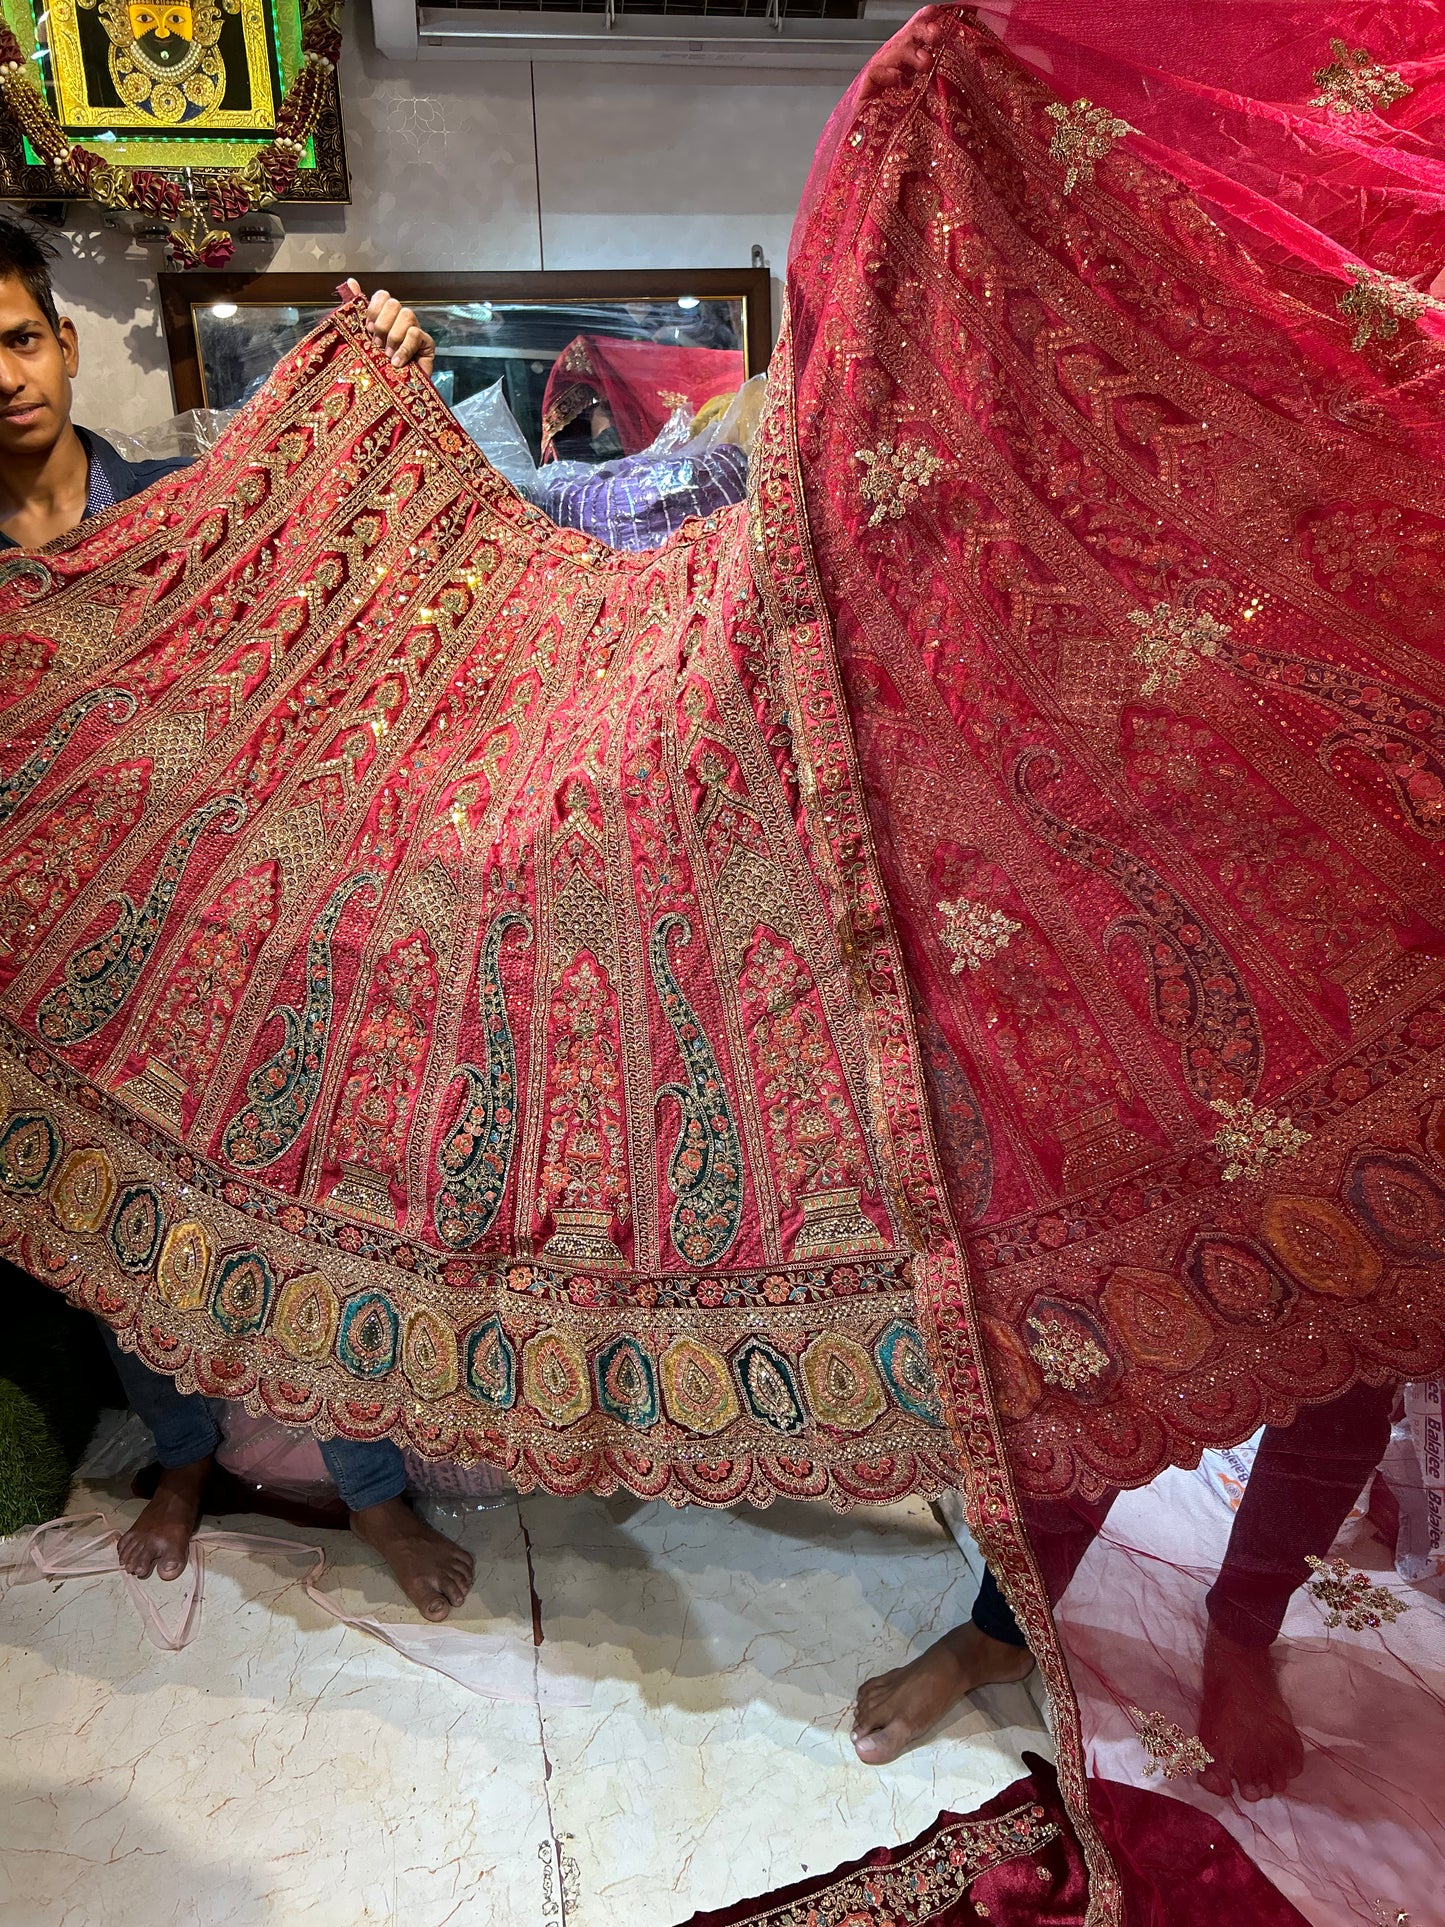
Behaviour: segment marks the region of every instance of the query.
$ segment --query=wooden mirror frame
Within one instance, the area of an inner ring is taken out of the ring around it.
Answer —
[[[176,411],[182,412],[207,406],[193,311],[220,302],[269,306],[332,305],[339,285],[352,275],[368,293],[382,285],[410,307],[428,303],[564,303],[568,301],[623,301],[676,298],[680,290],[704,299],[742,299],[745,365],[748,376],[766,371],[772,348],[771,281],[767,268],[467,273],[441,271],[381,273],[375,271],[289,272],[165,272],[157,275]]]

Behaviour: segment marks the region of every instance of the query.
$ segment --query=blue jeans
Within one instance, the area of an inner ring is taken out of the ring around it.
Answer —
[[[211,1402],[199,1394],[182,1394],[171,1377],[152,1371],[135,1353],[122,1350],[110,1328],[102,1322],[102,1331],[130,1404],[154,1435],[159,1464],[171,1470],[214,1454],[222,1435]],[[405,1491],[405,1470],[400,1450],[389,1440],[366,1442],[338,1438],[318,1443],[328,1471],[346,1507],[355,1512],[398,1497]]]

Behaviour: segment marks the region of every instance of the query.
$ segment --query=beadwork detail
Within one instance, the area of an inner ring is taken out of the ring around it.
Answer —
[[[1065,167],[1064,192],[1069,195],[1078,183],[1093,184],[1096,163],[1107,156],[1125,134],[1135,131],[1128,123],[1082,97],[1070,103],[1050,102],[1046,110],[1055,125],[1049,148],[1050,158]]]
[[[1030,1317],[1028,1324],[1035,1337],[1028,1350],[1039,1366],[1045,1383],[1072,1392],[1100,1377],[1109,1365],[1108,1356],[1090,1336],[1060,1318]]]
[[[896,447],[891,440],[881,440],[875,449],[862,449],[855,452],[855,459],[866,468],[860,489],[865,499],[873,505],[867,527],[875,527],[887,520],[898,520],[944,466],[943,461],[921,444]]]
[[[1222,645],[1232,640],[1229,628],[1208,613],[1160,601],[1151,611],[1134,610],[1127,620],[1140,631],[1133,654],[1148,672],[1140,687],[1143,694],[1152,695],[1162,688],[1169,693],[1179,688],[1182,679],[1200,657],[1214,658]]]
[[[1339,115],[1382,110],[1413,93],[1413,89],[1398,72],[1378,64],[1364,47],[1352,49],[1340,38],[1330,40],[1331,61],[1314,72],[1313,79],[1319,93],[1311,99],[1310,105],[1329,108]]]
[[[1342,1626],[1357,1632],[1394,1623],[1408,1607],[1385,1587],[1372,1583],[1365,1573],[1352,1569],[1343,1557],[1327,1559],[1308,1554],[1305,1561],[1314,1575],[1305,1588],[1324,1615],[1326,1628],[1332,1629]]]
[[[994,907],[962,897],[952,901],[942,900],[936,906],[943,921],[940,936],[945,948],[952,952],[951,974],[957,975],[965,970],[974,971],[1005,949],[1024,926]]]
[[[1297,1128],[1291,1121],[1267,1107],[1256,1108],[1249,1098],[1232,1103],[1216,1098],[1209,1107],[1225,1120],[1213,1139],[1214,1150],[1225,1160],[1223,1178],[1228,1182],[1259,1177],[1267,1167],[1280,1160],[1297,1156],[1312,1135]]]
[[[1197,1772],[1213,1763],[1213,1758],[1198,1737],[1189,1735],[1159,1711],[1147,1712],[1135,1705],[1127,1709],[1137,1729],[1142,1746],[1150,1761],[1143,1770],[1146,1778],[1160,1772],[1165,1779],[1173,1779]]]
[[[996,1867],[1031,1856],[1058,1838],[1058,1827],[1034,1804],[994,1818],[959,1822],[942,1829],[929,1843],[883,1867],[868,1866],[845,1875],[804,1899],[764,1908],[739,1923],[739,1927],[924,1927],[967,1898],[974,1880]],[[987,1904],[974,1902],[974,1911],[987,1919]],[[1051,1878],[1045,1868],[1038,1868],[1041,1878]]]
[[[1338,299],[1339,312],[1356,323],[1351,345],[1356,351],[1364,348],[1371,339],[1387,340],[1398,336],[1402,321],[1415,321],[1428,312],[1445,312],[1445,303],[1392,276],[1358,266],[1348,269],[1353,285]]]

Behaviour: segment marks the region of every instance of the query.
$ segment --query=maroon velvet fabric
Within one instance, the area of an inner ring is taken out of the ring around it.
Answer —
[[[1031,1773],[968,1815],[945,1812],[915,1840],[897,1848],[876,1850],[829,1872],[717,1910],[697,1913],[682,1927],[924,1927],[977,1927],[982,1919],[997,1927],[1084,1927],[1087,1893],[1082,1856],[1066,1817],[1053,1768],[1036,1755],[1023,1755]],[[1223,1829],[1197,1810],[1149,1791],[1098,1781],[1091,1783],[1092,1809],[1115,1859],[1125,1894],[1128,1927],[1309,1927],[1303,1916],[1285,1900]],[[955,1832],[1026,1808],[1038,1809],[1056,1831],[1047,1844],[977,1875],[965,1893],[936,1907],[919,1882],[916,1896],[876,1888],[870,1878],[902,1866],[931,1844]]]

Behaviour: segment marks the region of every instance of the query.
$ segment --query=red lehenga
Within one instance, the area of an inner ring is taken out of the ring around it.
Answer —
[[[1428,280],[1445,261],[1442,16],[1434,0],[1329,9],[1261,0],[1081,7],[1048,0],[948,23],[930,73],[835,117],[804,206],[751,502],[638,557],[554,529],[491,474],[426,385],[387,368],[347,307],[293,354],[204,465],[7,571],[0,651],[10,741],[0,791],[0,1194],[13,1255],[105,1318],[158,1369],[297,1423],[503,1463],[520,1484],[722,1504],[783,1494],[877,1501],[955,1480],[1051,1690],[1061,1792],[1084,1853],[1053,1921],[1104,1921],[1170,1919],[1119,1834],[1222,1825],[1312,1921],[1429,1920],[1440,1883],[1441,1617],[1358,1526],[1345,1564],[1334,1535],[1384,1444],[1393,1389],[1445,1360],[1445,696],[1439,607],[1445,332]],[[1305,1735],[1293,1797],[1252,1806],[1195,1779],[1223,1729],[1227,1786],[1248,1751],[1199,1697],[1206,1591],[1229,1592],[1236,1632],[1273,1585],[1269,1521],[1324,1540],[1288,1580],[1284,1683]],[[1191,1524],[1187,1467],[1265,1426],[1248,1535]],[[1312,1667],[1330,1691],[1305,1717],[1296,1689]]]

